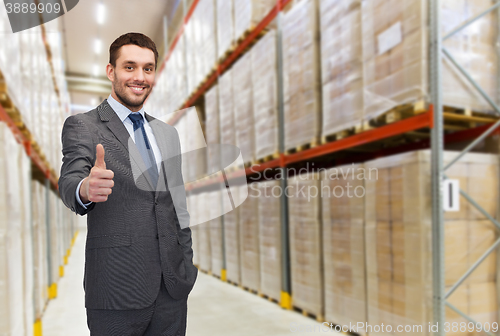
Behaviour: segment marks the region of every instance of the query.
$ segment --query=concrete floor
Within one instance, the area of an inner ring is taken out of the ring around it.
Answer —
[[[326,332],[319,331],[319,323],[296,312],[284,310],[277,305],[255,295],[221,281],[212,276],[199,272],[198,279],[190,295],[188,303],[188,319],[187,336],[210,336],[214,335],[223,336],[266,336],[298,335],[302,336]],[[90,336],[86,322],[86,315],[84,306],[83,277],[85,231],[81,230],[76,239],[68,264],[65,268],[65,275],[58,283],[58,297],[49,303],[42,320],[43,336]],[[313,327],[317,332],[311,332]]]

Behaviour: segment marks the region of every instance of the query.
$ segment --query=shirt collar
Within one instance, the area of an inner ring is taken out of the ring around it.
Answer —
[[[127,119],[129,114],[133,112],[113,98],[111,94],[110,94],[107,99],[108,103],[111,107],[116,113],[122,122],[123,122]],[[137,112],[141,113],[142,116],[145,120],[145,115],[144,106]]]

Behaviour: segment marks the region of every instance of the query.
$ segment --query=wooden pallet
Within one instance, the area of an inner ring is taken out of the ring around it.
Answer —
[[[315,319],[318,322],[324,322],[324,316],[321,314],[314,314],[306,310],[296,306],[292,306],[294,310],[299,312],[304,316]]]
[[[256,165],[268,162],[279,158],[279,152],[275,152],[275,153],[268,155],[254,161],[253,160],[253,165]]]
[[[227,280],[227,284],[228,283],[234,286],[239,287],[241,286],[237,283],[230,280]]]
[[[316,147],[320,142],[318,138],[313,138],[311,141],[305,144],[297,146],[293,148],[287,149],[285,152],[287,155],[300,152],[302,151]]]
[[[260,293],[259,296],[263,298],[268,300],[269,301],[274,303],[279,304],[279,300],[278,300],[267,295],[263,293]]]

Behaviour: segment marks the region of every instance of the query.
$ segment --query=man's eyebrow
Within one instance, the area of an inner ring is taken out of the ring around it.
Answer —
[[[137,64],[137,62],[130,60],[126,60],[125,62],[124,60],[124,65],[130,65],[128,64],[135,65]],[[144,65],[146,66],[154,66],[154,62],[149,62]]]

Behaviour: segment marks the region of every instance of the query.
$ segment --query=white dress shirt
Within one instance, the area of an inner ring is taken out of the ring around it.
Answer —
[[[128,115],[133,112],[129,110],[129,109],[114,99],[111,94],[110,94],[107,100],[108,103],[118,116],[122,122],[129,133],[131,137],[135,144],[135,136],[133,128],[133,124]],[[160,170],[162,159],[161,154],[151,127],[144,114],[144,106],[138,112],[143,116],[144,120],[144,127],[149,141],[151,145],[156,162],[158,171]],[[77,187],[76,192],[76,198],[80,205],[86,209],[92,202],[84,204],[81,200],[79,194],[80,187],[83,181],[82,179]]]

